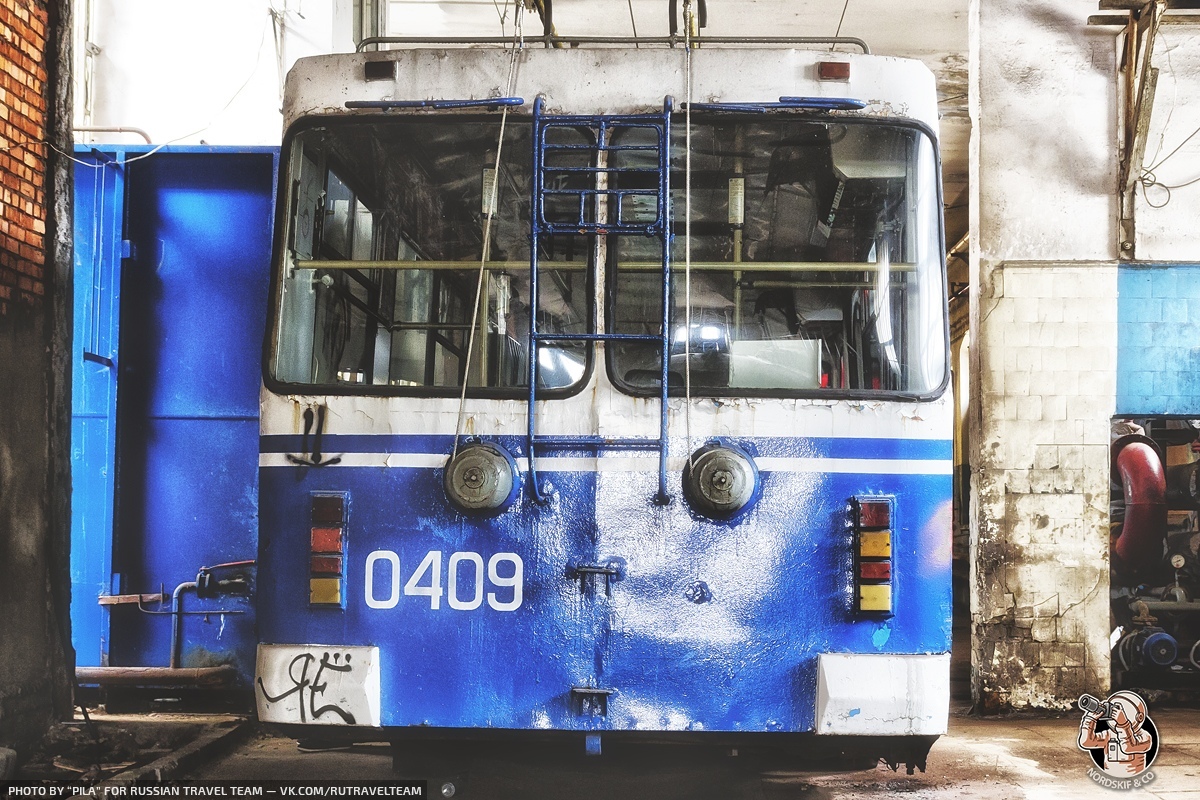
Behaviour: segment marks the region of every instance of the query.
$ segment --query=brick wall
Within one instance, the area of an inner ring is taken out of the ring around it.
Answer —
[[[47,104],[47,73],[46,52],[48,13],[46,6],[36,0],[0,0],[0,188],[0,315],[7,315],[12,304],[41,305],[45,291],[46,175],[45,151]]]

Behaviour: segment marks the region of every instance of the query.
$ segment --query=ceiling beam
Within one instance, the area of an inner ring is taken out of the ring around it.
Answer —
[[[1099,0],[1099,11],[1139,11],[1152,3],[1147,0]],[[1166,0],[1166,10],[1200,10],[1200,0]]]

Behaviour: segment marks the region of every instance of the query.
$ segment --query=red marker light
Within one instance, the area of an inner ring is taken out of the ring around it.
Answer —
[[[848,81],[850,78],[850,66],[849,62],[840,62],[818,62],[818,79],[824,80]]]
[[[315,553],[342,553],[342,528],[311,528],[311,550]]]
[[[860,529],[885,529],[890,527],[890,514],[891,506],[888,501],[876,501],[860,500],[858,524]]]
[[[889,561],[864,561],[860,563],[860,579],[867,580],[890,581],[891,577],[891,565]]]
[[[340,575],[342,571],[342,560],[341,556],[333,555],[312,555],[310,565],[310,572],[314,574],[329,575]]]

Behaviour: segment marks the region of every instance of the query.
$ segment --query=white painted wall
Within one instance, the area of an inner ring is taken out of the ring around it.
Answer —
[[[1193,24],[1165,24],[1160,28],[1152,63],[1160,72],[1143,165],[1152,173],[1146,180],[1155,184],[1140,187],[1135,201],[1136,251],[1139,260],[1200,262],[1200,227],[1196,223],[1196,209],[1200,201],[1200,182],[1184,185],[1200,177],[1200,95],[1200,26]]]
[[[213,0],[200,4],[178,0],[76,0],[76,125],[133,126],[148,130],[155,142],[242,144],[277,144],[281,128],[278,112],[282,77],[299,56],[352,51],[352,0]],[[893,0],[854,0],[841,23],[842,35],[865,37],[878,53],[921,59],[952,87],[954,107],[961,105],[962,55],[966,46],[966,0],[936,0],[923,6],[921,24],[903,25]],[[826,0],[726,0],[710,3],[709,35],[832,36],[838,29],[842,4]],[[443,36],[497,36],[513,33],[514,0],[388,0],[388,32],[394,35]],[[588,3],[560,2],[556,9],[556,29],[561,33],[623,36],[633,34],[660,36],[667,34],[667,4],[661,0],[632,0],[633,18],[627,0],[597,0]],[[526,12],[526,33],[541,34],[541,24],[535,14]],[[271,10],[283,21],[278,44]],[[84,43],[95,45],[89,59]],[[84,92],[89,73],[92,92]]]
[[[1097,9],[1094,0],[972,0],[971,262],[972,508],[971,512],[973,692],[981,708],[1067,707],[1083,692],[1101,693],[1108,687],[1108,428],[1115,405],[1116,367],[1117,72],[1112,32],[1086,28],[1086,17]]]
[[[264,145],[279,143],[282,132],[281,100],[283,76],[297,57],[353,50],[349,14],[339,0],[209,0],[203,4],[178,0],[78,0],[76,18],[75,125],[132,126],[147,130],[155,143]],[[87,104],[88,53],[91,49],[91,105]],[[114,137],[96,135],[95,141],[115,141]],[[137,141],[126,134],[119,141]]]

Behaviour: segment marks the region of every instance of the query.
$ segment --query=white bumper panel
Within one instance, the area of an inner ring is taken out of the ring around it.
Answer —
[[[818,660],[818,688],[816,708],[816,733],[821,734],[864,735],[940,735],[947,731],[949,698],[949,654],[918,655],[820,654]]]
[[[333,725],[380,726],[380,695],[379,652],[377,647],[362,646],[278,645],[259,644],[257,652],[255,692],[259,720],[276,723]]]

